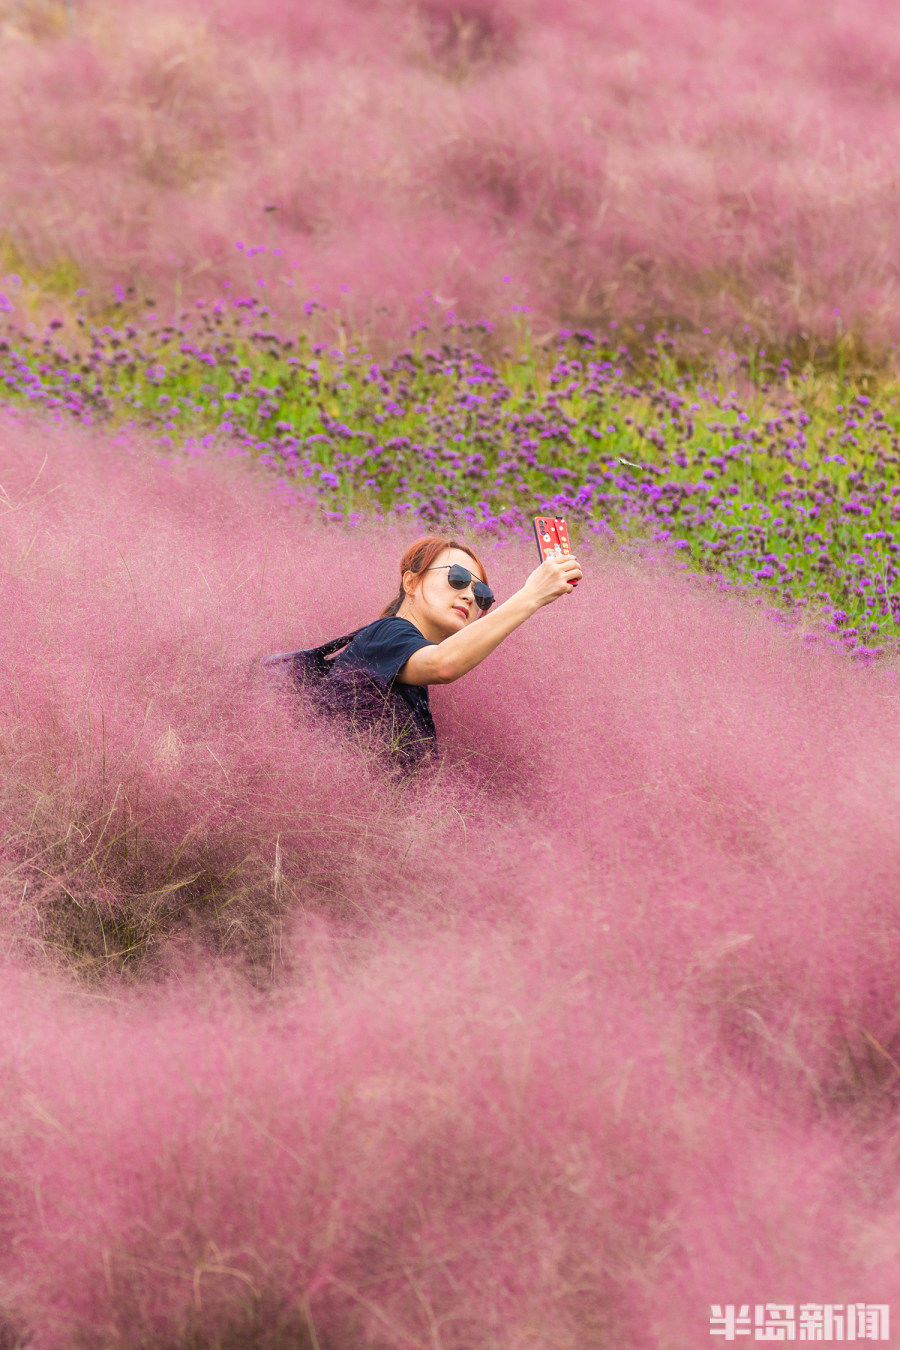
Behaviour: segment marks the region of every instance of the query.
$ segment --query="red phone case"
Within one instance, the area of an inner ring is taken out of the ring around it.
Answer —
[[[555,518],[554,522],[561,546],[564,553],[571,553],[567,528],[566,523],[564,518]]]
[[[548,557],[553,556],[562,550],[556,527],[556,518],[540,516],[533,518],[533,525],[540,556],[542,562]]]
[[[546,516],[533,517],[534,530],[542,562],[549,556],[558,556],[564,553],[572,553],[565,519]],[[573,588],[578,585],[577,581],[572,583]]]
[[[570,544],[566,522],[564,518],[555,518],[555,522],[558,538],[559,538],[563,553],[572,553]],[[571,582],[573,589],[578,585],[578,581]]]

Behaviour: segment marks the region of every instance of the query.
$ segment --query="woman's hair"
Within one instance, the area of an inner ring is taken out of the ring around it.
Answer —
[[[450,548],[458,549],[469,555],[480,569],[482,580],[487,584],[486,571],[480,559],[468,546],[443,536],[433,535],[421,538],[408,547],[400,561],[400,587],[397,595],[385,608],[379,617],[391,617],[396,615],[406,596],[403,584],[403,577],[406,572],[413,572],[418,577],[434,564],[434,560],[444,550]]]

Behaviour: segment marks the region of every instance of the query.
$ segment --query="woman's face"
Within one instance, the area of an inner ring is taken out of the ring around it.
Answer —
[[[463,629],[481,613],[474,599],[472,580],[461,590],[452,589],[448,580],[448,569],[451,564],[458,564],[467,569],[475,580],[482,580],[480,568],[472,557],[460,549],[446,548],[435,558],[431,568],[424,573],[415,589],[408,593],[400,612],[415,621],[426,637],[433,641],[439,641]],[[415,573],[406,573],[404,580],[409,587],[415,580]]]

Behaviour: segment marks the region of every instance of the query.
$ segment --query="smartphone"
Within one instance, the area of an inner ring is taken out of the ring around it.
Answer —
[[[541,561],[552,556],[559,556],[563,550],[556,526],[556,518],[539,516],[532,519]]]
[[[567,527],[565,519],[561,518],[545,516],[533,517],[533,525],[540,556],[542,561],[551,556],[560,556],[571,551]],[[577,586],[577,580],[572,587]]]

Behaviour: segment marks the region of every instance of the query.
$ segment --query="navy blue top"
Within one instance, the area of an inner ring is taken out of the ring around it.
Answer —
[[[400,683],[395,676],[414,652],[433,644],[407,619],[394,616],[378,619],[361,629],[331,663],[330,673],[317,690],[317,700],[325,709],[346,715],[356,726],[374,727],[392,752],[407,768],[412,768],[436,749],[436,732],[429,705],[428,686]]]

